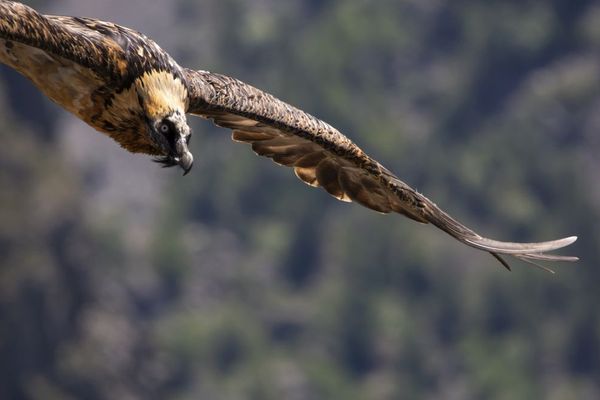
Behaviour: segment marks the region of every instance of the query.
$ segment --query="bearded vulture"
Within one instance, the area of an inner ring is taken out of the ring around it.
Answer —
[[[148,154],[164,166],[180,166],[186,175],[192,167],[193,157],[188,148],[191,132],[186,119],[186,113],[209,119],[219,126],[232,130],[232,140],[249,144],[258,155],[268,157],[278,164],[291,167],[299,179],[311,186],[321,187],[339,200],[356,203],[381,213],[395,212],[422,223],[431,223],[464,244],[488,252],[510,270],[509,266],[502,256],[511,256],[541,267],[538,261],[577,261],[576,257],[552,255],[546,253],[572,244],[577,238],[573,236],[553,241],[530,243],[501,242],[483,237],[448,215],[427,198],[399,179],[332,126],[258,89],[233,78],[215,73],[182,67],[153,41],[134,30],[111,23],[89,18],[42,15],[26,5],[11,1],[0,1],[0,61],[25,76],[49,98],[97,130],[109,136],[130,152]]]

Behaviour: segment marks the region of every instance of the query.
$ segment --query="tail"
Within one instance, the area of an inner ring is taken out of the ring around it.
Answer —
[[[565,247],[575,242],[577,237],[573,236],[551,241],[532,243],[519,243],[498,241],[486,238],[481,236],[454,219],[438,207],[433,202],[428,201],[426,205],[426,219],[431,223],[466,245],[488,252],[493,256],[507,269],[511,270],[510,266],[501,255],[509,255],[549,272],[554,274],[554,271],[540,264],[536,261],[543,261],[552,262],[556,261],[573,262],[578,261],[578,257],[551,255],[544,253]]]

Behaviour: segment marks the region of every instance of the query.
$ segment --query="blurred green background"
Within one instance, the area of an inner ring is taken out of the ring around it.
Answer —
[[[195,167],[190,176],[158,168],[146,157],[131,155],[45,99],[29,82],[4,66],[0,69],[0,376],[0,399],[292,399],[600,399],[600,231],[600,2],[588,0],[518,1],[444,1],[434,0],[376,1],[180,0],[146,1],[41,0],[28,3],[45,13],[98,17],[133,27],[151,36],[185,66],[229,74],[261,88],[335,125],[378,160],[463,222],[493,238],[525,241],[548,240],[577,233],[579,241],[564,253],[582,257],[578,264],[559,266],[554,277],[515,261],[509,274],[490,256],[465,247],[439,231],[396,216],[384,216],[340,202],[299,182],[290,171],[255,156],[246,146],[230,143],[229,132],[193,118]]]

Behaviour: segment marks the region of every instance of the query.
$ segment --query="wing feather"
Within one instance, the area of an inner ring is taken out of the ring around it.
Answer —
[[[315,174],[317,181],[321,187],[323,187],[328,193],[342,201],[351,201],[350,197],[344,190],[341,185],[339,177],[340,173],[343,169],[340,165],[340,162],[334,157],[327,157],[318,163],[315,169]]]
[[[157,69],[167,70],[180,77],[180,68],[172,58],[153,41],[135,30],[112,23],[89,18],[77,17],[44,15],[21,3],[10,1],[0,1],[0,39],[12,41],[41,50],[55,57],[59,57],[91,70],[106,83],[111,90],[126,88],[138,77]]]
[[[509,255],[535,265],[534,260],[547,261],[577,261],[576,257],[550,255],[544,253],[567,246],[575,241],[576,237],[538,243],[515,243],[495,241],[481,236],[448,215],[427,198],[413,189],[367,155],[353,142],[330,125],[255,88],[233,78],[204,71],[189,70],[183,70],[188,84],[189,102],[189,113],[211,119],[220,126],[233,129],[232,138],[237,141],[249,143],[257,154],[271,158],[276,162],[293,168],[297,177],[311,186],[322,187],[330,194],[343,201],[353,201],[381,213],[397,212],[421,223],[431,223],[465,244],[490,253],[506,267],[510,268],[500,255]]]
[[[126,54],[119,44],[101,32],[85,27],[84,23],[85,19],[80,18],[56,16],[46,16],[21,3],[9,1],[0,1],[0,38],[20,43],[40,49],[56,56],[62,57],[94,71],[100,76],[115,78],[123,77],[127,68]],[[116,28],[116,25],[98,22],[97,23]]]

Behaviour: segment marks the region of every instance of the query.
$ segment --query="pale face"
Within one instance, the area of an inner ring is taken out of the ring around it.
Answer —
[[[154,160],[168,167],[178,165],[184,170],[184,175],[188,173],[192,167],[193,163],[193,157],[188,147],[191,137],[191,131],[187,123],[184,112],[178,110],[163,117],[156,120],[148,120],[150,136],[153,143],[156,148],[158,153],[163,154]]]

